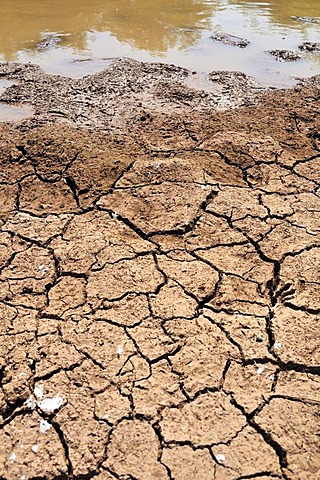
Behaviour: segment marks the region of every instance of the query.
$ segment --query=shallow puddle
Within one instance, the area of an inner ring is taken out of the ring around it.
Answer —
[[[216,70],[238,70],[254,76],[264,85],[285,86],[293,83],[292,76],[309,76],[320,73],[320,54],[301,53],[302,60],[294,62],[280,62],[268,54],[266,50],[285,49],[299,52],[298,46],[303,42],[320,40],[320,1],[308,0],[294,3],[290,0],[274,0],[270,1],[252,0],[71,0],[55,0],[54,9],[50,0],[2,0],[0,4],[0,61],[17,61],[38,63],[46,72],[78,77],[98,71],[108,65],[107,59],[122,56],[130,57],[138,60],[171,63],[204,73]],[[223,32],[250,40],[248,47],[242,48],[222,44],[211,39],[211,35]]]
[[[13,122],[23,120],[23,119],[31,117],[33,115],[34,111],[31,106],[20,105],[14,106],[16,105],[10,105],[3,103],[0,102],[0,122]]]
[[[10,105],[6,103],[0,101],[0,122],[18,121],[29,117],[33,115],[34,111],[32,107],[28,105]],[[14,84],[14,82],[4,79],[0,79],[0,96],[6,89]]]
[[[0,96],[6,89],[14,84],[15,83],[9,80],[1,79],[0,80]]]

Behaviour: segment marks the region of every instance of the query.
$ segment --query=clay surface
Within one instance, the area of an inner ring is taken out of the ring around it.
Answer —
[[[140,64],[126,60],[116,62],[111,70],[78,81],[43,75],[35,66],[0,65],[1,73],[20,82],[5,92],[6,101],[19,99],[33,104],[38,109],[34,118],[0,127],[0,479],[4,480],[113,480],[233,480],[256,479],[310,480],[320,478],[319,419],[320,355],[319,350],[320,292],[320,157],[319,76],[302,82],[290,91],[256,91],[244,75],[211,74],[221,88],[219,96],[186,88],[180,77],[190,75],[175,67]]]

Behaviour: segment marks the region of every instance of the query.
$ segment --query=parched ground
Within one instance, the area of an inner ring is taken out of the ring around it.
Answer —
[[[188,92],[181,85],[170,92],[161,86],[129,111],[118,94],[113,104],[118,106],[106,129],[102,129],[104,114],[96,107],[84,117],[74,110],[83,90],[74,97],[55,97],[56,105],[43,113],[34,78],[10,90],[17,96],[21,87],[25,99],[38,108],[35,119],[0,127],[0,336],[0,480],[86,480],[233,480],[256,479],[315,480],[320,478],[320,363],[319,340],[320,302],[320,148],[319,77],[292,90],[265,93],[249,104],[219,112],[213,106],[205,108],[207,96]],[[165,92],[172,104],[165,113]],[[66,118],[60,121],[62,104]],[[99,118],[99,128],[91,128]]]

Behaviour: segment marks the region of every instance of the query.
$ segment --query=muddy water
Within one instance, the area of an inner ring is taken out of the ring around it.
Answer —
[[[33,115],[34,111],[30,105],[10,105],[0,102],[0,121],[16,121],[24,119],[29,117]],[[4,91],[5,89],[14,84],[15,83],[7,80],[0,79],[0,96]]]
[[[320,72],[320,55],[303,53],[303,59],[294,63],[278,62],[264,51],[271,49],[288,49],[297,51],[300,43],[304,41],[320,41],[320,23],[296,20],[294,16],[308,17],[320,20],[320,0],[271,0],[105,0],[0,0],[0,60],[31,62],[39,63],[46,72],[77,76],[100,70],[107,64],[105,59],[121,56],[128,56],[139,60],[169,62],[202,72],[207,72],[219,69],[243,71],[254,76],[264,85],[284,86],[292,84],[291,76],[308,76]],[[209,37],[215,32],[224,32],[246,38],[252,43],[246,48],[242,49],[217,43]]]
[[[32,116],[34,112],[31,106],[11,105],[0,103],[0,121],[3,122],[12,122],[21,120]]]

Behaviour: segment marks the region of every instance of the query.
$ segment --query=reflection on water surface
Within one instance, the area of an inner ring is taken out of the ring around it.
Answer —
[[[320,20],[320,1],[275,0],[271,1],[250,0],[69,0],[2,0],[0,4],[0,60],[37,62],[48,72],[77,76],[96,71],[105,66],[104,59],[120,56],[128,56],[139,60],[168,62],[205,72],[219,69],[240,70],[253,75],[264,84],[276,85],[289,84],[289,76],[304,76],[320,73],[320,55],[303,54],[303,60],[295,63],[278,63],[264,51],[271,49],[288,49],[297,51],[299,44],[304,41],[317,41],[320,37],[320,23],[295,20],[294,16],[308,17]],[[251,44],[245,49],[222,45],[210,39],[210,35],[215,32],[224,32],[249,39]],[[83,63],[75,60],[92,60]],[[62,36],[54,37],[55,32]],[[40,43],[45,38],[45,44]]]
[[[32,116],[34,112],[34,110],[29,106],[17,106],[5,104],[0,102],[0,122],[7,122],[18,121]]]
[[[23,104],[25,105],[9,105],[5,103],[0,102],[0,122],[4,122],[17,121],[30,117],[34,114],[34,109],[29,105]],[[14,82],[2,79],[0,79],[0,95],[9,87],[14,84]]]

